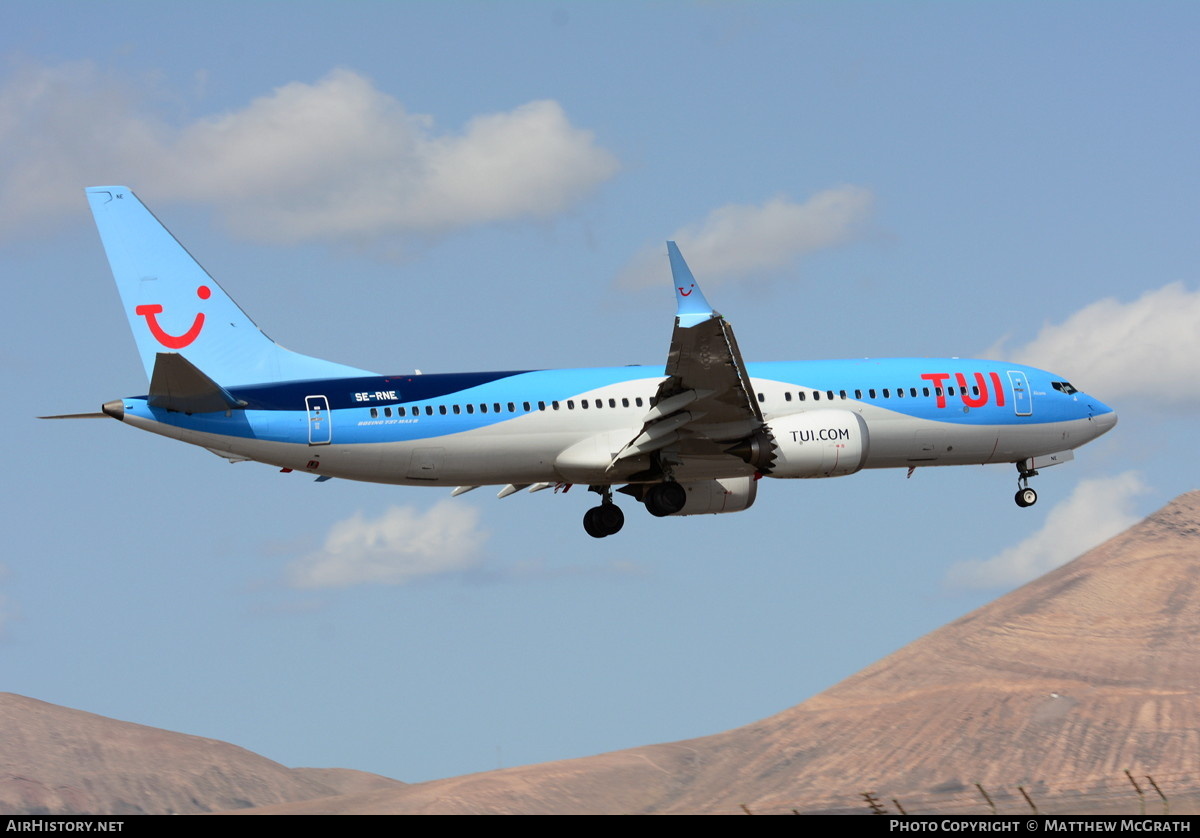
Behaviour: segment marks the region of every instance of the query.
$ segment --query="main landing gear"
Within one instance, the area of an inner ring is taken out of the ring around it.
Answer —
[[[602,504],[589,509],[585,514],[583,520],[584,528],[587,534],[595,538],[603,538],[616,533],[622,529],[624,522],[624,515],[621,509],[613,503],[611,487],[596,487],[592,489],[602,495]]]
[[[1018,483],[1019,487],[1015,497],[1015,501],[1018,506],[1022,508],[1030,507],[1036,503],[1038,498],[1036,491],[1028,486],[1028,482],[1031,477],[1036,476],[1038,472],[1027,467],[1026,461],[1016,463],[1019,474]]]

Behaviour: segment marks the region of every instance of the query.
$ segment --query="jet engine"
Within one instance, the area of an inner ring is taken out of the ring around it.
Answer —
[[[765,475],[778,478],[816,478],[842,476],[857,472],[865,463],[869,449],[869,435],[867,425],[859,414],[844,410],[816,410],[793,414],[771,421],[769,426],[730,448],[726,452],[739,457]]]
[[[757,491],[756,478],[747,476],[694,481],[680,483],[671,481],[649,485],[634,484],[619,490],[633,496],[644,503],[648,512],[657,517],[728,513],[745,510],[754,503]]]

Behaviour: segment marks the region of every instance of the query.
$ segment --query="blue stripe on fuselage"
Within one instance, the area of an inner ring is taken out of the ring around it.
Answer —
[[[337,410],[373,404],[388,405],[440,399],[496,381],[526,374],[530,371],[501,371],[472,373],[395,375],[285,382],[230,388],[229,392],[235,397],[245,402],[249,410],[296,410],[298,405],[303,405],[306,396],[318,394],[328,397],[330,409]],[[371,398],[357,398],[364,393]]]

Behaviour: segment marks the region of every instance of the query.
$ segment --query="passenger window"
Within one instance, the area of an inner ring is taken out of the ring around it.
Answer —
[[[455,403],[452,407],[452,412],[456,415],[461,415],[461,406]]]
[[[575,400],[568,400],[567,402],[567,406],[569,410],[573,410],[575,406],[574,401]]]
[[[615,408],[616,406],[616,402],[615,398],[610,398],[609,401],[609,407],[611,408]]]
[[[844,400],[847,399],[847,393],[845,390],[841,390],[839,394],[840,394],[840,398]]]
[[[884,388],[882,391],[883,397],[884,399],[890,398],[890,392],[888,388]]]
[[[805,401],[806,397],[806,396],[805,392],[801,391],[799,391],[797,395],[798,395],[798,400],[801,401]]]
[[[791,402],[792,400],[792,395],[790,391],[786,391],[788,392],[785,392],[784,397],[785,401]]]
[[[813,399],[816,400],[820,400],[821,395],[819,391],[814,391],[813,394]]]
[[[855,395],[854,398],[858,400],[862,400],[862,392],[859,388],[854,391]]]
[[[469,414],[473,415],[474,413],[474,405],[470,404],[466,404],[466,412]]]
[[[903,398],[904,396],[904,392],[903,388],[898,388],[896,392],[897,392],[897,397],[899,398]]]
[[[479,405],[480,411],[481,413],[486,414],[488,411],[488,407],[486,403]]]
[[[539,411],[545,411],[546,407],[546,405],[544,401],[539,401],[538,404],[537,402]]]
[[[433,408],[430,404],[425,406],[425,411],[427,416],[432,416],[433,414]]]
[[[868,390],[869,398],[873,399],[877,398],[876,391],[876,390],[872,388]]]
[[[530,402],[525,401],[527,402],[523,402],[523,408],[524,412],[530,412],[531,410],[531,406]]]
[[[560,403],[557,401],[552,401],[551,405],[552,405],[553,410],[559,410],[560,408]]]
[[[628,408],[630,405],[629,399],[626,397],[627,398],[622,398],[622,406],[626,408]]]
[[[973,394],[974,396],[978,397],[979,395],[979,389],[978,385],[974,385],[972,388]]]
[[[398,416],[402,417],[406,416],[406,407],[398,407],[397,410]]]
[[[635,401],[636,406],[641,407],[643,406],[643,401],[642,397],[637,397],[636,396]]]
[[[439,405],[438,408],[440,414],[445,415],[447,414],[447,409],[445,405]]]
[[[587,399],[583,399],[582,401],[581,399],[581,408],[584,409],[588,409],[589,405],[588,401]]]
[[[930,388],[926,387],[922,390],[924,398],[925,397],[929,397],[930,393],[929,389]]]
[[[392,415],[392,411],[390,407],[385,407],[384,410],[384,416],[390,418]]]
[[[370,410],[370,414],[371,418],[378,418],[378,412],[377,408],[371,408]]]
[[[507,405],[507,409],[509,413],[515,413],[515,407],[514,403],[510,402]]]

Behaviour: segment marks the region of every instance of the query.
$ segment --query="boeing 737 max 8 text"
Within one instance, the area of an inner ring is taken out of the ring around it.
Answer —
[[[625,520],[612,491],[630,495],[655,516],[736,512],[752,506],[762,478],[815,478],[845,476],[863,469],[1014,463],[1018,472],[1017,505],[1030,506],[1038,497],[1027,481],[1042,468],[1072,459],[1072,451],[1115,426],[1116,412],[1054,374],[1031,367],[986,360],[912,358],[744,363],[730,324],[710,306],[673,241],[667,245],[677,307],[665,368],[649,366],[444,374],[382,375],[291,352],[269,339],[125,186],[87,188],[86,192],[148,377],[149,394],[107,402],[100,413],[139,428],[206,448],[233,461],[252,460],[318,476],[417,486],[455,487],[454,495],[485,485],[500,485],[499,497],[569,484],[585,484],[602,499],[584,515],[584,529],[594,537],[619,532]]]

